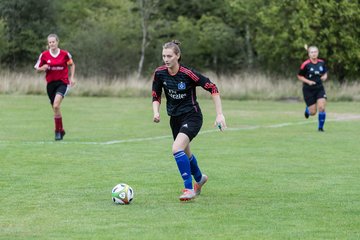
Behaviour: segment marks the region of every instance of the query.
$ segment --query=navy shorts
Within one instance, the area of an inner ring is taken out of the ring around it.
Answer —
[[[62,81],[53,81],[47,84],[47,93],[51,103],[53,105],[55,98],[56,95],[59,94],[63,97],[65,97],[69,89],[69,85],[66,84]]]
[[[197,112],[193,111],[179,116],[171,116],[170,119],[170,125],[171,127],[174,140],[175,140],[177,136],[180,132],[185,134],[189,137],[190,141],[198,134],[202,126],[203,121],[203,117],[201,112]]]
[[[318,99],[323,98],[327,99],[326,93],[324,88],[323,85],[319,85],[321,86],[312,87],[310,88],[306,86],[303,87],[303,94],[305,102],[307,106],[310,106],[316,103]]]

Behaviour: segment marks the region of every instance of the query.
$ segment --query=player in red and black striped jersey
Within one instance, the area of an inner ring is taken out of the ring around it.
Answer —
[[[75,85],[74,73],[75,75],[75,65],[73,61],[72,57],[69,52],[63,50],[58,47],[59,40],[57,34],[50,34],[47,39],[49,49],[41,53],[37,62],[34,67],[38,72],[44,72],[47,74],[45,76],[47,84],[47,93],[54,112],[55,132],[55,140],[62,140],[65,134],[65,130],[63,129],[62,116],[60,108],[63,99],[67,93],[69,89],[69,87]],[[70,77],[68,70],[70,67]]]
[[[163,89],[167,100],[166,107],[167,105],[167,112],[169,116],[177,116],[193,111],[197,112],[201,112],[198,102],[196,100],[196,87],[201,86],[212,94],[217,95],[219,94],[217,87],[209,79],[198,73],[184,66],[180,65],[178,70],[175,75],[171,75],[168,70],[168,67],[165,65],[156,69],[154,76],[153,89],[153,94],[154,100],[159,102],[161,101],[160,97]]]
[[[170,124],[174,140],[172,147],[172,151],[181,175],[183,179],[185,188],[182,195],[178,198],[182,201],[192,200],[197,195],[199,195],[202,187],[206,182],[208,177],[201,173],[195,157],[190,150],[190,142],[198,133],[202,125],[203,119],[202,113],[196,97],[196,87],[199,86],[211,93],[215,105],[216,113],[215,125],[222,131],[226,128],[225,118],[222,112],[222,107],[219,92],[216,85],[209,80],[208,78],[193,70],[180,64],[181,52],[177,40],[164,44],[162,54],[164,65],[156,69],[153,78],[152,92],[154,121],[156,123],[160,122],[160,108],[162,91],[167,98],[167,112],[170,117]],[[195,180],[194,189],[192,183],[192,175]]]
[[[319,49],[314,46],[310,46],[308,50],[309,59],[303,62],[298,73],[298,78],[303,84],[303,93],[305,102],[307,106],[304,114],[306,118],[307,118],[316,114],[317,110],[319,111],[318,118],[318,130],[322,132],[324,131],[324,125],[326,117],[325,109],[327,96],[322,82],[327,80],[327,69],[325,63],[322,59],[318,59]]]

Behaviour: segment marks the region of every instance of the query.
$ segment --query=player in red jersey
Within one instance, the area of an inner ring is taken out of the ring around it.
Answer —
[[[69,52],[63,50],[58,47],[59,41],[59,37],[55,34],[51,34],[47,37],[48,43],[48,50],[41,53],[37,62],[34,67],[37,72],[44,72],[47,74],[45,76],[47,84],[47,93],[54,112],[55,132],[55,140],[62,140],[65,134],[62,121],[62,116],[60,108],[63,99],[66,95],[68,91],[70,86],[74,86],[75,82],[74,76],[75,72],[75,65],[73,61],[72,57]],[[69,74],[69,68],[70,70],[70,77]]]
[[[326,66],[323,60],[318,58],[319,51],[316,46],[311,46],[306,50],[308,51],[309,59],[303,62],[301,66],[297,76],[299,80],[303,83],[303,93],[306,106],[305,113],[304,111],[305,118],[315,115],[319,110],[318,117],[318,130],[323,133],[324,129],[324,125],[326,117],[325,109],[327,96],[322,82],[326,81],[328,76]]]
[[[161,101],[161,96],[163,89],[167,100],[167,112],[170,117],[170,124],[174,140],[172,147],[173,155],[184,183],[185,188],[179,198],[182,201],[187,201],[192,199],[199,195],[202,187],[208,179],[207,175],[202,174],[195,157],[190,150],[190,142],[199,132],[203,122],[203,118],[200,107],[196,98],[196,87],[200,86],[207,91],[211,93],[215,105],[216,113],[215,125],[222,131],[226,128],[225,118],[223,114],[220,96],[217,87],[206,77],[180,64],[179,62],[181,55],[179,45],[180,43],[176,41],[166,43],[163,47],[162,54],[164,65],[155,70],[152,88],[153,106],[153,121],[156,123],[160,122],[160,114],[159,110]],[[192,175],[195,180],[194,189],[192,183]]]

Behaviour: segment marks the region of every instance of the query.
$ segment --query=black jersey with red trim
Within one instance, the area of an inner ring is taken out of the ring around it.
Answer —
[[[153,101],[157,101],[161,103],[161,96],[163,89],[167,100],[166,107],[167,105],[167,112],[169,116],[178,116],[192,111],[201,112],[199,105],[197,101],[196,92],[196,87],[200,86],[212,94],[219,94],[218,90],[215,84],[211,82],[208,78],[193,70],[187,67],[180,65],[179,71],[175,75],[171,75],[168,71],[166,65],[156,68],[153,78],[152,91],[152,97]]]
[[[309,59],[305,61],[304,61],[301,66],[298,75],[305,77],[305,78],[316,82],[316,85],[313,85],[314,87],[322,85],[321,76],[327,72],[327,69],[324,60],[320,59],[318,59],[316,63],[311,62],[311,60]],[[311,87],[309,85],[304,83],[303,85],[309,87]]]

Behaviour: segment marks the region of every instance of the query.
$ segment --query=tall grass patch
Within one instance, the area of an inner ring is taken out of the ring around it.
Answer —
[[[293,79],[277,78],[259,73],[245,73],[233,75],[224,75],[218,76],[212,73],[206,73],[205,75],[218,85],[223,99],[245,100],[289,100],[302,101],[302,85],[297,79],[295,74]],[[151,96],[151,88],[152,80],[150,75],[148,78],[136,78],[135,74],[127,77],[120,78],[120,77],[109,78],[98,76],[92,76],[87,78],[77,77],[77,84],[71,91],[71,95],[78,96],[119,97],[147,97]],[[37,74],[33,72],[27,73],[18,73],[6,71],[2,71],[0,75],[0,93],[5,94],[36,95],[45,94],[45,88],[46,84],[43,74]],[[326,89],[329,100],[336,101],[360,101],[360,84],[357,82],[346,83],[341,85],[331,79],[324,84]],[[203,91],[198,91],[199,96],[209,95]]]

